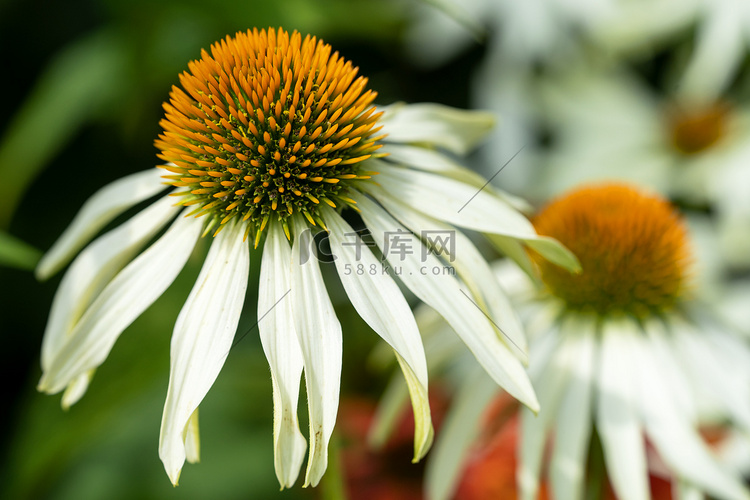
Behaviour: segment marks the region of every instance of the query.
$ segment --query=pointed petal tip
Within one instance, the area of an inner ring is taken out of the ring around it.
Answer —
[[[535,398],[531,401],[522,401],[523,404],[533,413],[535,417],[539,414],[541,408],[539,403],[535,396]]]
[[[44,374],[43,374],[38,383],[35,389],[39,392],[47,394],[51,394],[50,388],[49,386],[48,377]]]
[[[175,488],[179,486],[179,481],[181,473],[181,468],[175,471],[167,471],[168,476],[170,481]]]
[[[414,455],[412,459],[412,463],[415,464],[422,460],[430,450],[432,446],[434,438],[434,428],[430,422],[428,431],[425,435],[421,442],[416,440],[416,435],[415,438]]]
[[[50,278],[51,274],[47,268],[48,267],[41,264],[45,261],[42,260],[39,265],[38,264],[34,271],[34,276],[37,281],[41,282],[45,282]]]

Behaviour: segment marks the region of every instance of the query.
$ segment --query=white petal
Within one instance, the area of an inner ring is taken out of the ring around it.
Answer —
[[[617,496],[623,500],[642,500],[650,498],[644,440],[638,420],[636,395],[637,383],[633,359],[630,347],[633,337],[641,334],[628,319],[617,323],[610,321],[605,323],[601,336],[601,353],[599,366],[598,391],[598,402],[596,424],[602,443],[608,475]]]
[[[399,423],[410,397],[408,387],[402,374],[392,376],[380,397],[378,403],[372,423],[369,428],[368,435],[368,443],[373,449],[378,450],[382,449],[391,438],[398,423]]]
[[[736,73],[745,53],[747,42],[742,31],[744,19],[736,12],[737,6],[730,2],[718,2],[714,8],[710,9],[698,32],[694,50],[679,88],[679,96],[684,99],[710,104],[720,97],[732,80]]]
[[[672,495],[679,500],[704,500],[705,497],[699,488],[692,484],[684,481],[677,480],[673,482],[673,487],[677,490],[675,495]]]
[[[519,490],[519,498],[526,500],[534,500],[538,497],[540,475],[542,467],[543,455],[550,428],[555,420],[560,402],[566,390],[573,367],[574,362],[579,360],[571,358],[574,354],[573,343],[567,342],[566,333],[580,335],[579,331],[571,332],[555,327],[532,345],[529,370],[537,392],[541,408],[537,416],[524,408],[521,413],[521,430],[517,479]],[[564,432],[561,428],[557,432]]]
[[[59,271],[86,242],[115,217],[129,208],[153,196],[165,188],[161,181],[162,170],[154,168],[130,175],[115,181],[105,186],[95,193],[82,207],[72,222],[52,247],[41,259],[35,272],[38,279],[44,280]]]
[[[523,215],[488,191],[446,177],[425,172],[392,166],[383,161],[373,161],[374,167],[379,173],[376,180],[383,190],[412,208],[436,218],[462,227],[490,233],[496,233],[521,238],[536,237],[533,226]]]
[[[529,220],[509,204],[488,190],[474,187],[469,184],[433,174],[391,166],[382,161],[371,160],[379,174],[377,178],[378,185],[368,185],[367,189],[378,199],[383,198],[383,192],[399,200],[414,210],[461,227],[521,240],[553,262],[573,270],[580,269],[575,256],[554,239],[537,235]]]
[[[718,403],[721,417],[730,415],[734,421],[746,429],[750,429],[750,382],[747,376],[747,357],[738,359],[737,355],[743,352],[747,353],[747,348],[741,343],[736,343],[733,354],[722,352],[716,346],[723,336],[720,332],[713,331],[705,326],[699,332],[689,323],[674,316],[669,323],[674,337],[675,350],[684,358],[685,369],[694,375],[699,388],[703,389],[710,399]]]
[[[494,323],[499,327],[501,338],[525,365],[528,361],[527,344],[522,327],[507,297],[486,260],[466,235],[452,227],[434,220],[406,207],[390,196],[383,194],[378,198],[382,205],[410,230],[423,238],[436,237],[443,237],[442,248],[435,249],[454,266],[459,276],[469,288],[473,295],[486,310]],[[451,238],[456,248],[451,249]]]
[[[386,140],[391,142],[404,143],[419,143],[441,148],[460,155],[466,154],[484,138],[494,125],[495,121],[494,114],[480,111],[468,111],[437,104],[426,103],[409,105],[397,104],[383,108],[385,112],[381,121],[383,127],[382,132],[388,135]]]
[[[441,371],[446,364],[455,362],[458,355],[469,354],[453,330],[438,313],[425,304],[418,304],[415,309],[414,315],[421,333],[428,367],[428,371]],[[397,424],[409,399],[408,388],[402,376],[394,375],[390,380],[379,401],[368,435],[368,443],[375,449],[381,449],[393,434],[393,430]]]
[[[499,394],[500,390],[492,379],[478,367],[473,366],[470,374],[466,376],[457,392],[457,397],[452,403],[429,461],[425,473],[427,496],[430,500],[446,500],[452,498],[461,476],[462,469],[470,448],[480,428],[481,418],[490,402]]]
[[[299,426],[297,409],[303,362],[302,354],[294,327],[291,292],[291,248],[278,223],[270,223],[268,229],[268,236],[264,246],[260,274],[258,305],[258,325],[262,346],[270,367],[273,389],[274,413],[274,466],[277,477],[282,487],[292,487],[297,478],[306,452],[306,441],[301,432]]]
[[[536,271],[527,251],[520,240],[505,237],[498,235],[488,234],[484,236],[503,254],[514,262],[519,268],[525,272],[528,277],[536,279]]]
[[[185,448],[186,460],[190,463],[198,463],[200,460],[200,447],[199,424],[199,408],[196,408],[188,422],[185,434]]]
[[[105,359],[120,334],[127,327],[166,290],[180,272],[189,257],[202,229],[202,223],[194,218],[179,217],[164,235],[122,270],[99,294],[76,325],[40,380],[39,390],[49,393],[59,392],[76,377],[100,365]]]
[[[487,184],[488,180],[476,172],[461,165],[446,155],[432,149],[401,144],[387,144],[380,150],[388,156],[386,160],[405,166],[441,175],[469,184],[477,188],[484,187],[519,211],[527,213],[533,211],[532,207],[523,199],[507,193]]]
[[[164,197],[151,205],[115,229],[101,236],[80,253],[63,277],[54,298],[42,345],[42,370],[48,369],[52,360],[64,343],[67,336],[101,290],[122,268],[179,210],[168,197]]]
[[[433,149],[403,144],[385,144],[381,151],[388,154],[387,160],[401,165],[452,178],[469,184],[478,188],[486,184],[487,180],[477,173],[461,165],[448,156]]]
[[[557,414],[557,429],[554,449],[551,460],[550,474],[555,498],[578,499],[583,497],[585,471],[592,425],[592,393],[596,362],[595,326],[590,318],[566,327],[566,331],[570,337],[564,341],[571,344],[572,352],[568,386]]]
[[[393,260],[391,264],[395,273],[414,294],[444,317],[493,379],[514,397],[534,410],[538,411],[538,403],[529,379],[520,362],[499,338],[494,327],[469,295],[461,289],[455,277],[439,271],[436,276],[432,271],[442,269],[443,265],[435,256],[425,251],[420,241],[379,206],[362,194],[354,192],[350,194],[357,203],[366,226],[371,231],[375,243],[383,250],[387,232],[402,232],[402,236],[414,252],[403,256],[404,260]]]
[[[343,341],[341,329],[323,281],[309,229],[300,221],[296,219],[292,252],[291,293],[294,323],[303,356],[310,425],[310,449],[304,486],[316,486],[327,468],[329,440],[335,424],[339,401]]]
[[[75,377],[67,386],[62,396],[61,405],[64,410],[68,410],[71,406],[80,400],[85,393],[93,376],[94,370],[90,370],[90,371]]]
[[[692,387],[689,382],[689,372],[696,371],[694,365],[690,364],[681,366],[676,355],[677,347],[674,343],[675,336],[668,332],[660,320],[651,320],[645,329],[649,342],[649,347],[658,358],[663,371],[662,375],[669,387],[675,403],[687,422],[697,422],[697,412]]]
[[[216,379],[230,351],[244,302],[249,272],[249,246],[243,239],[244,225],[238,223],[232,227],[226,228],[215,237],[200,273],[177,319],[171,342],[170,359],[170,379],[163,414],[159,442],[159,456],[172,483],[176,485],[188,451],[187,442],[192,416]]]
[[[393,348],[409,388],[415,419],[415,440],[414,461],[421,459],[432,445],[433,433],[428,395],[428,376],[424,349],[416,322],[409,306],[397,284],[384,269],[384,263],[378,260],[349,225],[333,209],[325,209],[323,216],[329,231],[329,240],[340,279],[352,304],[365,322]],[[365,272],[356,272],[361,264]]]
[[[632,336],[630,349],[633,354],[631,370],[638,378],[644,423],[648,435],[664,461],[681,477],[699,486],[712,495],[728,499],[749,499],[750,495],[743,485],[741,479],[719,465],[695,429],[683,418],[676,405],[661,373],[659,362],[649,348],[647,342],[637,336]]]

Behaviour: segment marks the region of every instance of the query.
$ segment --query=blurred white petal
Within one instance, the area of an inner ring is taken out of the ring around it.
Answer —
[[[630,371],[637,379],[641,409],[647,434],[662,458],[678,476],[687,478],[712,495],[731,500],[741,500],[750,498],[750,494],[743,485],[741,479],[719,465],[698,433],[682,416],[674,402],[671,392],[665,383],[659,362],[644,340],[637,335],[629,335],[627,349],[630,356]],[[686,332],[678,332],[683,337]]]
[[[529,371],[537,391],[541,408],[537,416],[524,408],[521,412],[521,429],[518,467],[516,472],[520,498],[524,500],[537,500],[544,450],[550,430],[557,418],[558,409],[573,370],[573,364],[579,360],[573,358],[575,351],[573,344],[566,342],[565,333],[579,335],[580,331],[559,330],[555,328],[548,333],[547,337],[554,338],[554,350],[549,351],[545,349],[539,350],[538,346],[548,346],[547,342],[541,338],[532,345]],[[568,429],[557,428],[558,433],[568,432]]]
[[[462,469],[470,448],[481,427],[481,419],[490,403],[500,392],[495,382],[479,367],[473,366],[471,372],[466,375],[457,390],[457,395],[450,408],[441,429],[440,437],[432,453],[425,472],[425,486],[429,500],[447,500],[452,498],[461,477]]]
[[[556,438],[550,465],[550,475],[555,498],[575,500],[583,498],[585,473],[592,426],[592,394],[596,371],[597,351],[595,320],[589,317],[579,318],[572,316],[561,335],[565,335],[563,342],[570,343],[572,351],[570,357],[569,378],[566,390],[557,413]]]
[[[637,396],[638,384],[636,378],[637,365],[632,353],[633,338],[642,334],[631,320],[605,322],[601,335],[601,353],[598,371],[598,402],[596,423],[603,448],[607,472],[616,495],[623,500],[650,500],[650,495],[644,438],[639,421]]]
[[[702,104],[710,104],[720,97],[733,80],[744,57],[748,42],[745,38],[742,23],[747,21],[737,11],[743,7],[731,0],[712,0],[713,5],[707,9],[706,17],[699,27],[696,42],[678,91],[683,99]]]

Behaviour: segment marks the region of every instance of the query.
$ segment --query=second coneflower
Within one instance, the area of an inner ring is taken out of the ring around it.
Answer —
[[[512,265],[499,265],[497,277],[512,295],[530,338],[529,374],[542,406],[538,415],[521,408],[517,479],[519,499],[538,499],[544,470],[554,498],[579,499],[602,493],[592,489],[605,472],[619,500],[649,500],[649,466],[654,456],[662,460],[681,495],[698,498],[706,494],[719,498],[742,500],[750,497],[738,472],[718,460],[698,430],[703,423],[723,422],[743,433],[750,429],[750,350],[738,335],[715,319],[691,282],[688,233],[680,215],[665,199],[623,184],[605,184],[576,189],[550,202],[533,221],[539,233],[557,238],[579,257],[583,271],[575,275],[532,254],[541,279],[541,288]],[[449,499],[460,475],[461,457],[465,455],[473,437],[470,430],[499,391],[483,374],[475,371],[459,385],[457,399],[447,418],[427,468],[428,491],[432,500]]]
[[[263,246],[258,311],[260,337],[271,371],[273,384],[275,469],[282,487],[294,484],[305,455],[306,441],[298,426],[297,403],[301,373],[305,372],[310,425],[306,485],[317,485],[326,468],[328,444],[337,415],[342,357],[342,333],[321,274],[310,231],[326,230],[341,283],[359,314],[393,348],[408,383],[415,414],[415,460],[424,456],[432,441],[425,358],[421,339],[408,303],[370,243],[390,259],[402,282],[450,323],[495,382],[536,411],[538,402],[520,360],[525,358],[522,332],[507,312],[507,300],[487,276],[487,264],[454,225],[500,235],[509,241],[524,243],[560,262],[576,264],[557,242],[537,236],[532,225],[499,195],[485,188],[439,149],[462,155],[490,129],[493,120],[485,114],[459,111],[436,105],[397,105],[379,110],[372,105],[375,96],[352,64],[315,37],[271,29],[236,34],[215,44],[180,77],[181,87],[173,87],[157,145],[166,164],[112,183],[95,195],[39,265],[37,275],[44,279],[58,270],[97,232],[120,213],[172,186],[170,191],[117,228],[99,237],[79,254],[64,277],[54,300],[43,344],[41,390],[50,394],[65,390],[63,405],[69,406],[83,395],[95,369],[104,361],[121,332],[171,285],[202,236],[214,238],[197,281],[178,317],[172,338],[170,379],[161,428],[159,452],[171,481],[176,484],[185,460],[195,461],[198,455],[198,406],[220,372],[232,344],[245,296],[249,270],[249,245]],[[461,282],[431,250],[430,230],[457,237],[465,255],[453,255]],[[350,208],[358,213],[373,239],[362,241],[341,215]],[[485,313],[503,312],[494,324]],[[147,248],[142,249],[168,225],[166,231]],[[463,281],[473,285],[464,292]]]

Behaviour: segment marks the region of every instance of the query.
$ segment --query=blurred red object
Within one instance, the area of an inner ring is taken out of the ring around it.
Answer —
[[[470,455],[466,463],[462,478],[454,498],[456,500],[478,500],[511,499],[518,498],[516,481],[517,451],[519,437],[520,421],[517,402],[508,396],[504,395],[496,399],[488,410],[482,433]],[[672,500],[671,481],[667,476],[652,474],[650,478],[651,494],[652,500]],[[551,487],[546,479],[546,472],[541,479],[539,500],[546,500],[554,498]],[[603,496],[604,500],[618,500],[610,486],[606,484]]]
[[[390,439],[382,449],[374,450],[368,446],[367,437],[375,414],[376,402],[365,398],[344,398],[340,405],[337,431],[341,445],[341,459],[346,486],[347,498],[354,500],[423,500],[423,490],[424,460],[415,464],[411,463],[413,456],[414,422],[411,407],[406,407]],[[448,405],[447,397],[436,387],[431,387],[430,402],[434,426],[437,432]]]

